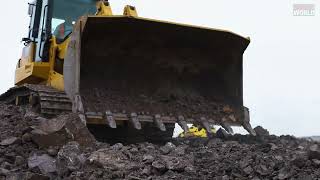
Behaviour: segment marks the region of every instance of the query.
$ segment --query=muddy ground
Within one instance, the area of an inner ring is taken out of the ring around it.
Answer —
[[[281,179],[294,179],[307,180],[320,179],[320,144],[307,139],[300,139],[290,136],[278,136],[269,135],[261,127],[257,137],[238,135],[231,136],[220,130],[216,137],[208,138],[202,138],[174,139],[169,142],[158,144],[147,142],[132,144],[112,144],[97,142],[75,115],[71,114],[62,115],[58,118],[48,119],[41,117],[37,114],[30,111],[28,107],[18,107],[0,103],[0,179],[17,180],[23,179],[30,180],[61,179],[83,180],[108,179],[129,179],[133,180],[148,179],[215,179],[219,180],[238,179]]]

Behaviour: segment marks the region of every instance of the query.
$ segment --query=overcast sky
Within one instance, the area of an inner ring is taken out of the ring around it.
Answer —
[[[266,1],[246,0],[239,1],[225,0],[218,1],[212,0],[187,1],[183,0],[168,1],[164,0],[110,0],[114,13],[121,14],[124,5],[129,4],[136,6],[140,16],[145,17],[210,27],[227,29],[247,37],[251,37],[251,42],[244,56],[244,93],[245,105],[251,109],[251,119],[253,126],[261,125],[274,134],[290,134],[298,136],[320,135],[320,25],[320,1],[310,0],[301,1],[281,0],[270,0]],[[13,86],[15,65],[21,54],[22,43],[20,43],[22,37],[26,36],[29,20],[27,14],[27,0],[11,0],[2,2],[2,9],[0,13],[0,20],[1,24],[0,33],[2,37],[0,43],[1,60],[0,71],[0,93],[5,92],[8,88]],[[297,3],[315,4],[315,16],[293,16],[293,6]]]

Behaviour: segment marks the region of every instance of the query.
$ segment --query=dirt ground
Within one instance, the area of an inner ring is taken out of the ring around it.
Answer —
[[[294,179],[307,180],[320,179],[320,144],[310,140],[297,138],[290,136],[277,136],[260,133],[257,137],[246,135],[229,135],[222,132],[211,138],[196,138],[174,139],[169,142],[158,144],[150,142],[144,142],[133,144],[124,144],[118,143],[112,144],[97,142],[86,128],[74,114],[67,114],[51,119],[44,118],[25,107],[19,107],[0,103],[0,179],[17,180],[68,179],[72,180],[119,179],[137,180],[152,179],[215,179],[219,180],[240,179],[277,179],[281,180],[288,179]]]

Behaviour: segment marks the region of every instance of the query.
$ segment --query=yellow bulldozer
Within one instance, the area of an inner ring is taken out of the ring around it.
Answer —
[[[83,0],[34,0],[29,6],[30,23],[28,37],[23,38],[24,46],[22,55],[17,64],[15,75],[15,86],[2,95],[0,99],[17,105],[30,103],[35,110],[46,116],[53,116],[68,112],[77,113],[82,120],[96,137],[107,138],[114,138],[118,137],[129,138],[141,134],[146,138],[157,138],[162,139],[172,136],[176,122],[187,132],[189,123],[200,125],[210,133],[212,125],[221,125],[231,132],[231,126],[243,126],[250,134],[255,134],[249,123],[249,109],[243,106],[243,54],[250,42],[250,38],[246,38],[229,31],[169,22],[139,17],[136,8],[128,5],[124,9],[123,15],[113,15],[109,1]]]
[[[193,137],[206,138],[210,136],[211,135],[216,133],[216,129],[213,127],[211,127],[211,129],[208,133],[208,130],[207,130],[200,126],[201,127],[198,127],[194,125],[190,126],[187,132],[182,132],[177,136],[181,138],[189,137]]]

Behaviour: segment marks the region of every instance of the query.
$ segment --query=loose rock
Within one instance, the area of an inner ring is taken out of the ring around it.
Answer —
[[[174,143],[169,142],[164,145],[166,146],[162,146],[160,149],[160,150],[162,153],[163,154],[168,154],[169,153],[177,147],[173,144]]]
[[[20,142],[20,139],[16,137],[11,137],[9,138],[8,138],[4,140],[3,139],[0,143],[1,146],[6,146],[18,143]]]
[[[152,163],[152,167],[156,169],[157,170],[162,172],[162,171],[166,170],[166,167],[164,163],[160,161],[155,161]]]
[[[55,159],[50,156],[46,154],[44,154],[39,156],[38,155],[34,155],[29,158],[28,161],[28,166],[31,170],[32,169],[36,167],[40,169],[41,173],[48,175],[47,174],[53,173],[57,171],[55,161]]]
[[[60,175],[64,175],[69,171],[74,171],[79,170],[84,163],[85,162],[85,158],[83,154],[81,154],[81,151],[77,142],[69,142],[67,145],[63,146],[59,152],[58,151],[57,163],[56,161],[58,172]]]
[[[254,128],[255,133],[256,131],[257,136],[269,136],[269,131],[260,126],[258,126]]]
[[[30,142],[32,139],[32,135],[29,133],[25,133],[22,137],[22,141],[25,142]]]
[[[264,134],[256,137],[249,135],[232,135],[219,131],[217,135],[222,138],[213,137],[205,138],[178,138],[171,140],[171,143],[162,144],[142,142],[137,144],[110,144],[95,141],[88,130],[76,114],[66,114],[51,119],[43,118],[37,113],[27,115],[28,108],[4,104],[0,102],[0,138],[7,145],[0,145],[0,179],[15,180],[42,180],[53,179],[81,180],[112,179],[153,179],[157,180],[168,179],[252,179],[256,180],[271,179],[288,179],[297,180],[320,179],[320,165],[318,153],[319,146],[317,142],[306,139],[301,139],[291,136],[277,136]],[[8,137],[16,137],[22,140],[7,141]],[[57,141],[49,142],[53,137],[59,137]],[[48,131],[43,126],[50,126]],[[41,141],[35,141],[40,137]]]
[[[10,171],[6,169],[2,168],[0,168],[0,175],[6,176],[7,175],[11,172]]]
[[[15,165],[18,166],[19,166],[25,163],[25,159],[21,156],[16,156],[15,161]]]
[[[320,160],[320,146],[317,144],[310,146],[308,154],[309,154],[309,159],[316,159]]]

